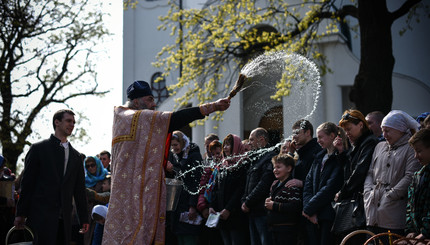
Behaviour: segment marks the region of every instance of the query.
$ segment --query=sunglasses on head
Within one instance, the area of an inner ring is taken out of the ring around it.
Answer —
[[[357,120],[361,120],[359,119],[356,117],[355,117],[348,113],[347,113],[343,115],[342,114],[342,119],[345,120],[353,119]]]
[[[86,165],[85,166],[87,169],[91,167],[92,168],[96,167],[96,164],[94,163]]]
[[[294,135],[298,135],[299,134],[301,129],[295,129],[293,130],[292,131],[293,136]]]

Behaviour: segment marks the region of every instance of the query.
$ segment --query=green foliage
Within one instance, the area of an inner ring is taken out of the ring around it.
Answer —
[[[177,106],[185,106],[192,98],[196,97],[200,103],[211,100],[219,94],[225,95],[234,83],[241,68],[251,59],[265,51],[276,51],[283,50],[293,53],[298,53],[311,58],[321,64],[324,72],[328,70],[324,63],[324,56],[318,51],[317,44],[320,39],[330,34],[339,32],[337,25],[341,19],[340,14],[333,11],[332,5],[334,1],[309,1],[305,0],[298,4],[289,4],[285,1],[219,0],[201,9],[180,9],[174,1],[169,1],[170,9],[165,16],[160,17],[162,24],[158,29],[163,30],[171,29],[171,36],[176,36],[176,42],[162,48],[157,57],[156,67],[164,68],[164,76],[169,76],[172,71],[177,70],[182,64],[182,76],[178,78],[178,82],[168,88],[174,96],[182,87],[187,88],[186,94],[176,99]],[[277,85],[277,91],[273,98],[277,99],[288,94],[290,89],[289,77],[285,75]],[[319,27],[324,19],[329,21],[324,22],[324,28]],[[219,86],[221,80],[225,83],[224,87]]]

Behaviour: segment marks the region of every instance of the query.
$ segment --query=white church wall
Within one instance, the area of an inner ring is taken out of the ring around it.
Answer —
[[[418,115],[424,111],[429,111],[430,99],[430,70],[427,65],[429,60],[430,48],[428,44],[430,30],[428,27],[430,23],[429,18],[422,18],[419,24],[413,23],[414,29],[399,37],[398,32],[404,25],[404,18],[395,22],[393,26],[393,53],[396,60],[393,77],[393,91],[394,99],[392,108],[404,110],[414,116]],[[157,27],[160,23],[157,16],[165,15],[168,9],[167,0],[143,1],[139,3],[137,9],[124,11],[124,63],[123,86],[124,101],[126,100],[125,91],[129,84],[139,79],[149,82],[153,74],[159,70],[150,64],[155,61],[156,55],[164,45],[174,42],[174,37],[169,35],[170,31],[158,31]],[[333,72],[325,75],[322,79],[321,95],[317,109],[311,120],[315,127],[325,121],[338,122],[345,107],[343,103],[342,91],[346,88],[352,86],[359,67],[359,45],[357,45],[358,37],[351,33],[353,41],[353,53],[349,50],[343,38],[339,35],[331,35],[321,42],[320,47],[328,61],[327,65]],[[268,90],[251,88],[239,93],[232,101],[230,109],[224,114],[224,121],[219,123],[209,119],[204,126],[193,127],[193,140],[199,144],[203,154],[203,137],[212,132],[218,134],[222,140],[228,133],[233,133],[243,137],[244,131],[252,130],[257,126],[265,112],[276,105],[284,105],[284,134],[288,136],[291,132],[291,126],[298,118],[289,117],[286,115],[287,99],[280,102],[274,101],[269,98],[274,93]],[[160,105],[159,110],[174,110],[174,98],[170,97]],[[167,84],[174,84],[180,72],[176,71],[166,79]],[[202,6],[202,0],[196,2],[190,1],[184,1],[184,7]],[[177,96],[181,95],[184,91],[179,91]],[[218,129],[214,128],[218,124]],[[257,106],[253,106],[257,102]]]

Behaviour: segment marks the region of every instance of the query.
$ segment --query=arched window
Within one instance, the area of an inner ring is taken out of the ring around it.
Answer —
[[[167,91],[165,78],[163,77],[161,72],[157,72],[153,74],[151,78],[151,86],[155,100],[157,105],[161,104],[163,101],[169,97],[168,91]],[[163,78],[157,82],[155,82],[159,77],[161,77]]]

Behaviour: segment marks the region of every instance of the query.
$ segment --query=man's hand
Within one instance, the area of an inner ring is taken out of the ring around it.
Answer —
[[[222,98],[224,99],[220,99],[215,102],[213,103],[215,103],[215,107],[216,111],[224,111],[229,108],[230,104],[230,99],[226,98]]]
[[[296,143],[293,139],[293,142],[292,140],[289,146],[289,152],[294,155],[294,154],[296,151]]]
[[[302,215],[307,218],[310,222],[314,224],[318,224],[317,217],[317,215],[315,214],[311,216],[310,216],[302,211]]]
[[[246,205],[244,202],[241,207],[241,208],[244,213],[248,213],[250,210]]]
[[[84,233],[88,232],[89,228],[89,224],[83,224],[81,229],[79,231],[80,234],[84,234]]]
[[[222,98],[224,99],[220,99],[214,102],[207,103],[200,106],[199,106],[201,114],[207,116],[212,113],[216,111],[224,111],[229,108],[230,104],[230,99],[226,98]]]
[[[317,215],[315,214],[313,215],[308,218],[310,222],[314,224],[318,224]]]
[[[26,218],[21,216],[17,216],[16,218],[15,216],[14,225],[15,227],[20,230],[23,229],[24,229],[24,225],[26,224]]]
[[[294,187],[299,187],[299,188],[303,187],[303,181],[296,179],[292,179],[288,181],[285,185],[285,187],[289,188]]]

